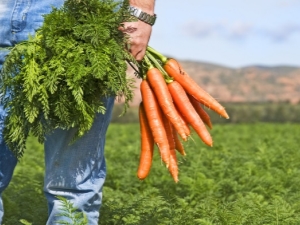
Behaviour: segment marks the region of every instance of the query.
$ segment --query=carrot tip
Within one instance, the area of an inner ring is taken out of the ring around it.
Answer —
[[[225,119],[229,119],[229,116],[225,110],[224,115],[222,115]]]

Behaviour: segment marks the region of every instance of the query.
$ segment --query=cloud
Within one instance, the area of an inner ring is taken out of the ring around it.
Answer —
[[[216,29],[215,25],[203,22],[192,21],[184,25],[184,31],[189,35],[198,38],[203,38],[212,35]]]
[[[275,41],[284,41],[288,39],[291,36],[298,33],[300,34],[300,23],[298,24],[286,24],[281,26],[274,29],[262,29],[258,32],[260,33],[268,38],[269,38]]]
[[[252,25],[245,23],[244,23],[239,22],[232,25],[227,28],[223,28],[226,30],[228,38],[240,39],[243,39],[249,36],[253,32],[253,28]]]
[[[201,39],[209,37],[220,37],[226,39],[233,40],[237,40],[237,39],[241,40],[246,39],[252,37],[257,37],[266,38],[270,40],[277,41],[285,41],[291,36],[297,33],[300,33],[300,24],[293,23],[285,24],[275,27],[271,28],[267,27],[261,27],[255,26],[251,24],[243,22],[239,22],[233,23],[223,22],[209,23],[201,21],[191,21],[183,25],[183,32],[187,35],[196,38]]]
[[[246,38],[252,31],[252,26],[248,24],[239,22],[233,24],[229,24],[225,22],[214,23],[210,23],[195,21],[191,21],[182,26],[185,33],[186,34],[193,37],[198,38],[205,38],[211,36],[220,36],[228,38],[241,39]]]
[[[289,7],[293,7],[297,5],[298,3],[299,5],[299,1],[297,0],[282,0],[278,2],[277,1],[277,5],[280,7],[288,8]]]

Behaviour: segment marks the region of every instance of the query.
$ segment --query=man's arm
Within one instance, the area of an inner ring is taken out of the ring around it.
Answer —
[[[133,6],[140,8],[143,11],[151,15],[155,14],[154,13],[155,0],[130,0],[130,5]]]
[[[152,26],[142,21],[139,20],[135,22],[124,22],[123,26],[121,29],[122,31],[130,36],[130,48],[128,49],[133,56],[135,57],[135,59],[139,61],[142,60],[145,54],[148,43],[149,42],[152,30]],[[154,12],[155,0],[130,0],[130,5],[139,8],[143,11],[151,15],[154,15]]]

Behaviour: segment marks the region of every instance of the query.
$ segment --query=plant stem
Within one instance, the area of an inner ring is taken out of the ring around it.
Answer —
[[[151,52],[153,54],[159,58],[163,63],[166,63],[167,62],[168,58],[163,55],[151,47],[149,45],[147,48],[147,51]]]
[[[160,64],[152,55],[150,52],[146,52],[146,57],[150,59],[154,64],[156,68],[160,70],[160,71],[163,75],[166,82],[167,83],[169,83],[173,81],[172,79],[163,68]]]
[[[153,68],[154,68],[153,63],[152,65],[150,58],[149,60],[147,53],[144,57],[144,60],[147,67],[147,70],[149,70]]]

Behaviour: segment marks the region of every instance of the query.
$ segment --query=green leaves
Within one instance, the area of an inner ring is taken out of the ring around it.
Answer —
[[[58,127],[65,129],[76,127],[77,131],[75,139],[81,136],[91,127],[96,113],[104,113],[105,109],[102,104],[101,97],[116,96],[125,98],[125,110],[133,96],[132,89],[132,81],[126,78],[127,65],[125,60],[132,60],[132,56],[125,50],[126,37],[118,29],[121,23],[129,18],[129,14],[127,10],[128,2],[122,4],[109,0],[67,0],[61,9],[53,9],[51,13],[45,16],[44,23],[34,36],[23,42],[16,45],[7,57],[1,72],[2,83],[0,90],[5,97],[2,99],[9,115],[6,120],[4,133],[6,142],[19,159],[25,150],[25,141],[31,131],[42,142],[44,134]]]
[[[58,216],[64,217],[68,219],[68,221],[64,220],[60,220],[56,222],[59,224],[70,225],[88,225],[88,220],[86,216],[83,212],[78,211],[78,209],[74,207],[72,203],[64,197],[58,196],[57,197],[60,201],[62,205],[61,210],[62,211]]]
[[[239,124],[215,125],[212,131],[215,139],[215,144],[213,148],[204,146],[199,139],[195,138],[195,142],[185,143],[187,155],[184,159],[178,155],[181,167],[179,183],[175,184],[168,171],[161,163],[158,150],[155,151],[153,165],[149,177],[143,181],[139,181],[136,176],[140,149],[138,124],[110,124],[107,134],[106,150],[107,175],[103,191],[103,203],[101,207],[99,224],[146,225],[160,224],[171,225],[193,225],[197,224],[206,225],[270,225],[283,224],[295,225],[300,223],[300,194],[299,190],[300,176],[300,161],[299,146],[300,124]],[[42,191],[44,170],[44,164],[36,158],[43,158],[43,146],[38,143],[35,138],[29,136],[27,153],[15,169],[13,180],[3,195],[6,212],[3,223],[7,225],[18,224],[21,218],[25,219],[33,224],[46,224],[47,218],[47,203]],[[68,211],[69,218],[75,214],[82,218],[69,204]]]

